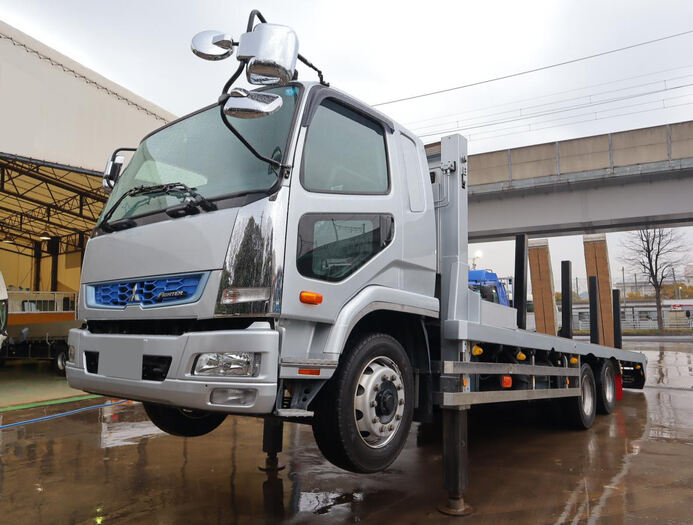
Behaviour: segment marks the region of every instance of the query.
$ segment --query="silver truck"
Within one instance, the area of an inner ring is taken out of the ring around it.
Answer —
[[[192,41],[195,54],[214,61],[236,54],[240,64],[223,89],[219,101],[167,125],[144,138],[125,167],[121,150],[113,154],[104,175],[104,187],[111,195],[85,250],[78,314],[86,326],[70,331],[67,376],[72,387],[141,401],[154,424],[174,435],[195,436],[213,431],[229,413],[310,423],[320,450],[334,465],[356,472],[381,472],[398,457],[413,421],[430,421],[440,411],[454,453],[464,455],[453,437],[466,430],[466,409],[472,404],[553,398],[577,427],[590,428],[597,411],[611,412],[621,378],[630,386],[643,386],[646,360],[642,354],[522,330],[517,324],[524,311],[481,300],[467,285],[467,141],[459,135],[442,138],[440,158],[427,159],[422,141],[388,116],[326,83],[321,72],[298,52],[298,38],[290,28],[269,23],[255,10],[239,40],[217,31],[200,32]],[[318,82],[297,81],[297,60],[318,71]],[[249,83],[262,86],[252,91],[232,86],[244,69]],[[464,487],[449,483],[454,498]]]

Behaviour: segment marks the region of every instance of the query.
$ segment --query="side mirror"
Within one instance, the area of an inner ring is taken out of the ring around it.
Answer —
[[[229,93],[229,97],[224,105],[224,113],[228,116],[245,119],[259,118],[273,114],[281,108],[283,104],[283,99],[279,95],[268,93],[254,91],[250,91],[240,88],[235,88]]]
[[[102,184],[102,188],[105,192],[110,193],[114,186],[116,181],[120,174],[124,161],[124,156],[118,154],[113,160],[109,160],[105,169]]]
[[[191,49],[194,54],[199,57],[211,61],[222,60],[232,55],[234,42],[231,36],[219,31],[213,30],[207,30],[196,34],[191,41]]]
[[[259,85],[270,85],[289,81],[293,79],[298,53],[298,39],[296,34],[290,27],[266,23],[260,23],[252,31],[242,34],[238,46],[237,57],[239,61],[247,61],[246,72],[248,81],[252,84]]]

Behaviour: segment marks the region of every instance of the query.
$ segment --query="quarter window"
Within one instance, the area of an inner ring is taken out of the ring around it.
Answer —
[[[308,191],[330,193],[375,194],[383,194],[389,191],[388,167],[386,155],[385,132],[381,124],[330,99],[325,99],[317,109],[311,121],[304,150],[301,182]]]

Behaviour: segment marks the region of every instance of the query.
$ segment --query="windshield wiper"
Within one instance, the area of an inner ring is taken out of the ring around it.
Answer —
[[[207,212],[216,210],[218,206],[197,192],[196,188],[192,188],[180,182],[147,186],[142,185],[133,188],[121,195],[106,213],[101,221],[100,225],[101,229],[107,232],[129,228],[135,225],[134,221],[128,218],[119,220],[109,225],[109,221],[115,211],[125,198],[140,195],[158,195],[162,194],[169,195],[173,194],[186,195],[190,197],[184,204],[172,206],[165,210],[168,215],[172,217],[177,217],[199,212],[200,208]]]

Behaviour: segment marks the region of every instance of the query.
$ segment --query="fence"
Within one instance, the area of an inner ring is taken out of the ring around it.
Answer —
[[[26,291],[8,291],[8,306],[9,314],[41,312],[74,312],[77,299],[77,293],[73,292],[48,292]]]

